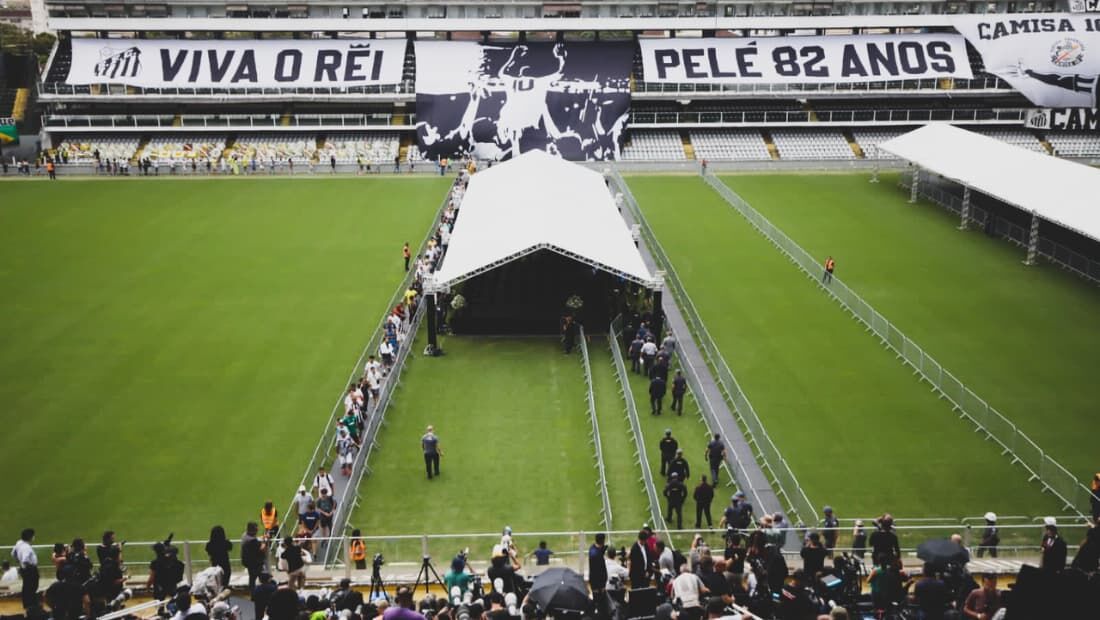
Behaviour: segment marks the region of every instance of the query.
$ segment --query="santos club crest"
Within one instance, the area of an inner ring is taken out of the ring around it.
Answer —
[[[1050,60],[1055,66],[1065,68],[1072,67],[1077,65],[1084,61],[1084,57],[1085,47],[1080,40],[1068,37],[1054,43],[1050,51]]]

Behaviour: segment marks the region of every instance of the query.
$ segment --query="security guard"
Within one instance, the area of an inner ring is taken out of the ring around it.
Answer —
[[[278,520],[278,511],[274,506],[272,500],[267,500],[261,510],[261,522],[264,529],[264,539],[267,540],[277,536],[279,527]]]
[[[677,449],[675,453],[675,458],[670,461],[668,465],[667,473],[669,477],[676,475],[681,480],[685,480],[690,479],[690,467],[688,463],[684,458],[682,449]]]
[[[362,570],[366,568],[366,552],[365,545],[361,538],[361,531],[354,528],[349,546],[349,557],[354,562],[357,569]]]
[[[659,445],[661,456],[661,475],[667,475],[667,466],[676,456],[678,448],[678,444],[677,440],[673,438],[671,429],[665,429],[665,435],[660,441]]]
[[[687,495],[687,488],[676,473],[671,473],[667,484],[663,492],[668,502],[666,521],[671,522],[673,513],[676,513],[676,530],[682,529],[682,507]]]

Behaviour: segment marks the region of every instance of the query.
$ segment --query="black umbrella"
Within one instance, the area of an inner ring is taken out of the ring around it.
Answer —
[[[547,570],[535,577],[529,595],[539,606],[542,610],[575,611],[582,612],[588,610],[591,604],[586,585],[581,575],[570,569],[555,567]]]
[[[941,566],[953,563],[958,564],[966,564],[969,560],[969,553],[960,545],[949,539],[931,539],[920,544],[917,549],[917,556],[921,559],[936,565]]]

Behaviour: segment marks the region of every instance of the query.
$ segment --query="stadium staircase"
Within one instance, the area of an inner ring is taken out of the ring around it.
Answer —
[[[695,160],[696,158],[693,145],[691,142],[689,131],[684,130],[680,132],[681,141],[682,141],[685,158],[689,160]]]
[[[778,149],[775,144],[770,132],[763,129],[760,133],[765,143],[766,148],[772,160],[780,160],[780,155]]]
[[[807,117],[810,122],[818,122],[819,120],[815,110],[814,111],[808,100],[802,106],[803,111],[807,112]]]
[[[151,140],[151,136],[142,136],[138,146],[135,150],[130,160],[131,166],[136,166],[141,159],[143,155],[144,150]]]
[[[177,114],[173,119],[172,123],[172,127],[181,127],[182,125],[182,119],[181,115]]]
[[[279,122],[280,126],[286,127],[290,126],[292,118],[292,114],[289,112],[284,112],[280,117]]]
[[[866,155],[861,147],[854,137],[850,130],[844,130],[842,133],[852,151],[857,158],[861,159],[865,159]]]
[[[1042,146],[1048,155],[1055,155],[1055,151],[1054,147],[1051,143],[1046,136],[1039,136],[1039,141]]]
[[[28,102],[30,98],[30,92],[28,88],[20,88],[16,90],[10,116],[17,121],[24,121]]]

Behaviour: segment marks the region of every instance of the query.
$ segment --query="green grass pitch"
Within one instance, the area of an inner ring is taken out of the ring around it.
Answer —
[[[438,534],[489,533],[509,525],[517,532],[597,531],[600,523],[594,450],[589,441],[590,423],[586,407],[583,369],[578,353],[564,355],[557,339],[456,336],[441,340],[447,355],[437,358],[411,358],[378,440],[382,448],[369,459],[372,472],[359,487],[360,503],[350,524],[372,535],[433,533]],[[431,541],[431,555],[441,562],[469,544],[473,558],[487,557],[494,539],[457,538]],[[431,423],[442,441],[441,477],[428,481],[418,440]],[[373,546],[393,560],[419,559],[418,541]],[[552,539],[547,542],[559,551],[577,546],[572,539]],[[519,548],[529,552],[538,541],[519,540]],[[423,332],[413,345],[418,352],[424,344]]]
[[[1033,486],[988,443],[982,441],[883,347],[813,284],[698,177],[631,177],[631,187],[716,341],[778,446],[814,504],[832,504],[843,517],[867,516],[888,510],[899,516],[973,516],[992,510],[1004,514],[1040,514],[1057,510],[1057,505]]]
[[[1100,348],[1100,331],[1095,322],[1100,313],[1100,289],[1045,262],[1031,268],[1021,264],[1025,251],[1004,241],[992,239],[979,232],[959,233],[957,217],[929,203],[907,204],[908,193],[897,186],[897,176],[884,176],[878,185],[869,184],[867,175],[733,176],[724,179],[735,191],[815,256],[835,255],[839,275],[870,303],[1086,483],[1100,464],[1090,433],[1100,395],[1100,384],[1095,379],[1096,355]]]
[[[153,540],[174,531],[178,538],[204,538],[216,522],[235,532],[256,515],[262,501],[272,497],[284,510],[346,376],[403,275],[400,256],[402,241],[420,242],[449,185],[446,179],[141,180],[109,181],[11,182],[0,184],[0,295],[5,300],[0,332],[0,392],[5,430],[0,443],[11,481],[0,529],[11,534],[31,525],[44,543],[81,536],[93,538],[109,527],[128,540]]]

